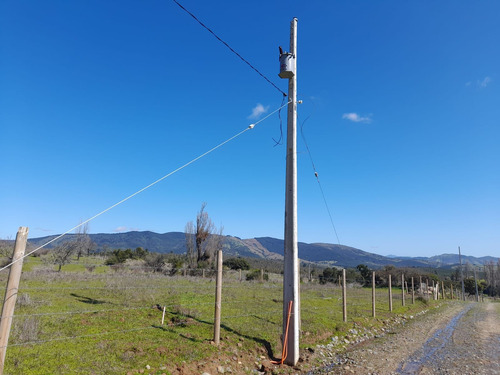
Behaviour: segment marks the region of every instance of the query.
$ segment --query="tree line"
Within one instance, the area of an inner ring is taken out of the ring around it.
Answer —
[[[189,221],[185,226],[185,241],[186,251],[185,255],[151,253],[146,249],[139,247],[135,249],[105,249],[97,251],[97,247],[88,234],[88,223],[77,228],[71,240],[61,242],[51,250],[45,249],[34,256],[46,255],[43,262],[56,265],[59,271],[74,259],[79,260],[82,255],[98,254],[106,257],[105,265],[114,266],[122,265],[129,260],[138,260],[143,262],[146,269],[161,273],[167,264],[171,274],[176,274],[182,269],[214,269],[216,253],[224,247],[223,225],[217,228],[206,211],[206,203],[202,203],[194,221]],[[461,274],[459,267],[452,271],[424,270],[420,268],[397,268],[392,264],[376,270],[375,284],[381,287],[388,286],[388,279],[391,274],[393,286],[400,286],[402,273],[407,281],[413,277],[415,282],[420,279],[437,282],[444,281],[460,288]],[[463,267],[465,293],[475,295],[476,283],[479,291],[491,296],[500,296],[500,259],[496,263],[492,261],[486,263],[482,272],[474,273],[474,267],[468,262]],[[225,259],[224,266],[229,269],[240,270],[255,270],[247,273],[248,279],[259,278],[261,269],[265,271],[264,275],[283,272],[282,261],[253,258],[235,258]],[[301,268],[301,279],[316,280],[321,284],[338,283],[343,269],[336,267],[324,267],[304,262]],[[371,286],[373,270],[364,264],[359,264],[356,268],[346,268],[346,275],[348,282],[355,282],[363,286]],[[12,255],[13,241],[0,240],[0,256],[7,265]]]

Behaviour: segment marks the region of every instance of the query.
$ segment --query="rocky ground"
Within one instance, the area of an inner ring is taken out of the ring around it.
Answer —
[[[316,369],[306,372],[311,375],[316,374],[439,374],[500,374],[500,303],[463,303],[457,302],[451,304],[446,308],[427,312],[418,317],[403,317],[402,324],[393,324],[382,332],[376,333],[374,338],[370,339],[372,333],[352,332],[354,344],[341,355],[336,354],[336,342],[327,345],[315,347],[314,354],[322,363]]]

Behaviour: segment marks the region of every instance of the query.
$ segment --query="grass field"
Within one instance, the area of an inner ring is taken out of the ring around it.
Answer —
[[[150,374],[201,374],[206,369],[214,369],[221,363],[232,368],[234,374],[252,373],[257,359],[281,356],[280,338],[282,327],[282,286],[281,275],[271,275],[269,282],[240,281],[238,272],[225,271],[222,296],[221,345],[218,349],[211,342],[213,332],[215,282],[213,278],[170,276],[125,267],[116,271],[102,264],[102,260],[83,258],[76,264],[65,265],[60,273],[41,262],[39,258],[28,258],[24,266],[6,359],[5,374],[122,374],[143,372]],[[371,318],[371,289],[349,285],[347,292],[348,300],[348,322],[342,322],[342,290],[332,284],[302,283],[301,290],[302,349],[329,341],[332,336],[344,336],[350,328],[379,326],[396,314],[413,314],[427,307],[425,302],[419,301],[413,306],[409,298],[405,307],[401,306],[401,290],[394,289],[394,312],[388,312],[388,289],[377,289],[377,318]],[[166,311],[165,324],[161,324],[163,305]],[[5,285],[6,274],[1,274],[1,279]]]

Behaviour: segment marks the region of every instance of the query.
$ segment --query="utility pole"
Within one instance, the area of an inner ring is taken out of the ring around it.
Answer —
[[[465,291],[464,282],[463,271],[461,254],[460,245],[458,248],[459,253],[460,271],[461,282],[462,296],[462,300],[466,301],[465,300]]]
[[[287,118],[286,177],[285,217],[284,266],[283,305],[283,346],[287,346],[287,356],[285,363],[294,366],[299,360],[299,333],[300,329],[299,314],[299,292],[298,259],[297,212],[297,187],[296,132],[297,115],[296,104],[296,90],[297,72],[296,68],[297,50],[297,17],[291,21],[290,32],[290,53],[280,53],[280,78],[288,78],[288,96],[289,100]],[[289,316],[289,302],[292,302],[290,317]]]
[[[479,299],[478,286],[476,272],[476,266],[474,266],[474,272],[475,288],[475,292],[476,302],[479,302]]]

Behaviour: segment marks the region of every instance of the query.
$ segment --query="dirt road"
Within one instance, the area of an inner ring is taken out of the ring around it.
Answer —
[[[475,374],[500,374],[500,303],[465,303],[456,302],[440,313],[430,313],[380,338],[363,343],[349,350],[337,360],[336,364],[327,365],[311,374],[378,374],[382,375],[389,374],[401,375],[418,374],[458,374],[462,375]]]

